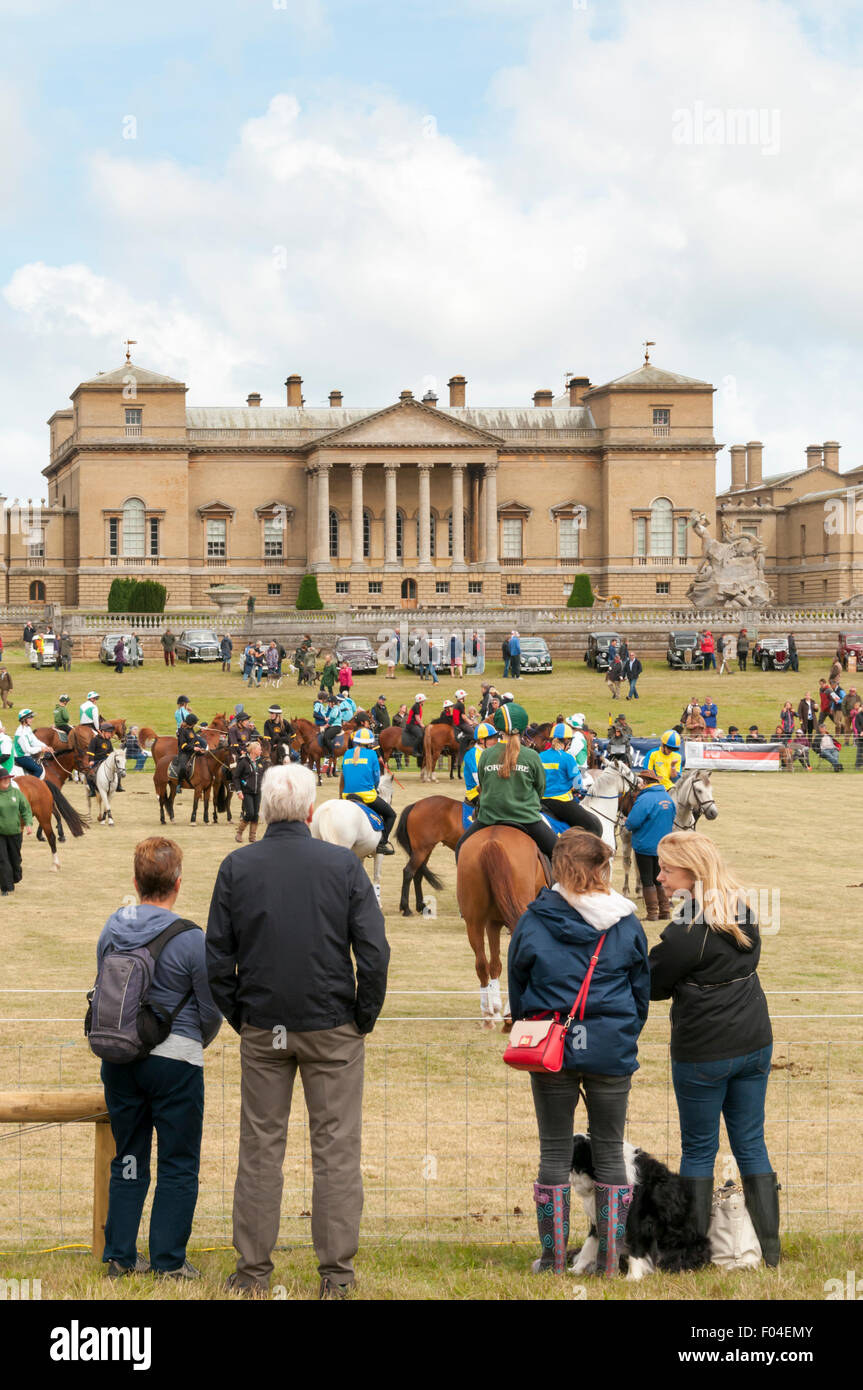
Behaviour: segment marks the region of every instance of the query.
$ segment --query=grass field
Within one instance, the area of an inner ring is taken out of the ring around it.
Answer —
[[[363,1298],[572,1298],[573,1290],[525,1276],[535,1241],[531,1197],[537,1143],[527,1082],[501,1066],[501,1036],[480,1031],[473,960],[455,904],[453,857],[441,848],[431,862],[445,881],[434,919],[398,916],[402,855],[384,862],[383,901],[393,956],[387,1005],[368,1046],[364,1164],[366,1204],[359,1268]],[[863,782],[818,764],[817,774],[717,773],[715,779],[719,819],[708,827],[746,884],[760,888],[779,915],[779,931],[765,939],[760,972],[774,1019],[776,1047],[768,1104],[768,1146],[781,1178],[786,1254],[780,1273],[702,1274],[586,1290],[587,1298],[821,1298],[825,1280],[863,1266],[863,1193],[858,1156],[863,1146],[863,953],[858,822]],[[0,996],[0,1087],[48,1088],[97,1083],[99,1070],[81,1035],[85,992],[93,982],[95,941],[105,919],[131,891],[131,856],[137,840],[160,829],[150,772],[128,776],[128,793],[115,801],[115,828],[91,826],[84,838],[61,847],[61,871],[53,874],[46,846],[25,840],[25,880],[3,907],[4,968]],[[147,1281],[108,1287],[84,1250],[37,1254],[52,1246],[88,1243],[93,1134],[85,1125],[0,1135],[0,1277],[43,1278],[43,1297],[217,1297],[231,1261],[230,1212],[239,1107],[236,1038],[226,1028],[206,1054],[207,1107],[200,1201],[191,1248],[207,1279],[190,1290]],[[18,652],[6,653],[15,683],[15,710],[26,701],[49,724],[57,693],[68,689],[76,706],[91,687],[102,691],[101,711],[169,732],[177,695],[185,692],[202,719],[243,700],[260,725],[273,698],[289,713],[308,714],[312,694],[286,682],[279,691],[252,691],[214,666],[168,670],[154,663],[121,676],[94,663],[78,663],[70,676],[28,670]],[[653,662],[641,678],[643,699],[625,707],[636,734],[655,733],[675,722],[690,695],[714,694],[723,724],[774,726],[781,703],[816,687],[822,663],[803,662],[799,675],[760,672],[696,679]],[[667,1064],[667,1005],[655,1005],[645,1030],[630,1110],[629,1137],[674,1164],[680,1152]],[[308,1247],[309,1159],[299,1099],[288,1146],[282,1232],[275,1277],[290,1297],[314,1294],[314,1258]],[[218,863],[235,847],[229,826],[188,825],[191,797],[183,794],[172,833],[186,855],[180,910],[203,923]],[[602,677],[574,663],[514,686],[533,718],[581,709],[598,730],[606,723],[610,704]],[[415,695],[416,677],[359,678],[354,694],[366,704],[385,691],[391,707]],[[421,786],[415,766],[398,778],[395,808],[456,785]],[[480,680],[442,680],[430,701],[462,684],[475,702]],[[734,1174],[724,1134],[716,1177]],[[83,789],[71,787],[70,798],[84,811]],[[499,685],[500,665],[487,673]],[[573,1241],[583,1227],[575,1214]]]

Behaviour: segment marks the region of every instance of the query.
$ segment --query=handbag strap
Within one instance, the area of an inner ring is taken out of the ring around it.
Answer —
[[[591,980],[599,955],[606,939],[607,933],[604,933],[598,943],[595,951],[591,958],[585,977],[566,1022],[567,1029],[572,1022],[577,1010],[579,1021],[583,1020]]]

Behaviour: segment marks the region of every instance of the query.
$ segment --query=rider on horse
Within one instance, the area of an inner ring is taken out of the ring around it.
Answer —
[[[269,717],[264,723],[264,737],[270,739],[270,752],[271,762],[278,765],[285,760],[283,749],[287,747],[290,755],[290,734],[284,719],[281,707],[274,704],[268,708]]]
[[[97,703],[99,696],[98,692],[90,690],[87,695],[86,700],[79,706],[79,724],[92,726],[96,732],[100,727],[100,718]]]
[[[62,743],[67,744],[71,727],[71,721],[68,707],[70,698],[68,694],[63,693],[59,696],[57,705],[54,711],[54,727],[57,732]]]
[[[545,790],[542,802],[542,809],[554,819],[565,822],[568,826],[581,828],[601,837],[603,829],[598,818],[588,811],[583,810],[574,796],[575,792],[582,790],[581,774],[575,759],[566,749],[569,732],[564,722],[552,727],[550,745],[538,753],[545,772]]]
[[[343,757],[339,788],[342,799],[350,800],[364,804],[379,815],[384,823],[381,839],[377,848],[378,853],[386,855],[394,854],[394,847],[389,844],[389,836],[396,819],[396,814],[391,805],[378,795],[381,771],[375,738],[369,729],[361,728],[354,733],[352,740],[353,749]]]
[[[679,750],[681,745],[680,735],[674,730],[667,730],[661,737],[661,747],[650,754],[647,761],[647,771],[654,772],[666,790],[670,790],[673,783],[678,780],[681,774],[682,760]]]
[[[344,712],[340,701],[333,695],[328,695],[327,700],[327,722],[321,733],[321,745],[324,751],[330,758],[334,759],[336,755],[336,746],[342,734],[342,725],[344,721]]]
[[[403,737],[414,744],[416,755],[419,756],[422,752],[425,730],[423,723],[423,705],[427,697],[421,693],[417,693],[414,703],[408,712],[406,717]]]
[[[194,728],[198,721],[196,715],[190,711],[186,715],[183,723],[179,726],[177,736],[178,747],[177,768],[177,780],[178,786],[189,779],[189,763],[194,754],[201,751],[207,752],[207,744],[203,735]]]
[[[85,773],[90,795],[96,796],[98,792],[96,781],[96,776],[99,767],[113,751],[112,738],[114,732],[113,725],[105,724],[101,730],[94,733],[87,750],[91,761]],[[118,790],[122,789],[118,777]]]
[[[11,777],[15,761],[14,746],[12,738],[6,733],[2,722],[0,722],[0,771],[6,771]]]
[[[30,707],[20,709],[18,716],[19,722],[13,741],[15,761],[25,772],[38,778],[45,778],[45,769],[38,759],[43,752],[48,751],[48,746],[38,739],[30,726],[35,713]]]
[[[587,769],[589,756],[588,744],[587,739],[583,731],[586,724],[584,713],[575,713],[563,722],[573,731],[568,750],[575,760],[578,766],[579,772],[583,772]]]
[[[480,801],[475,821],[462,837],[456,849],[456,860],[466,838],[477,831],[496,824],[505,824],[521,830],[533,839],[543,853],[550,857],[556,841],[556,833],[543,821],[541,803],[545,790],[545,771],[539,754],[532,748],[521,743],[521,734],[527,729],[528,717],[523,707],[513,702],[502,706],[494,715],[494,727],[502,736],[502,742],[485,750],[479,759],[478,770]]]

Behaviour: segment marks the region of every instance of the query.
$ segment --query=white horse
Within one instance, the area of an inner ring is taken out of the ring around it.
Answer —
[[[373,829],[368,817],[356,802],[335,798],[326,801],[315,810],[311,824],[311,833],[314,838],[350,849],[361,860],[369,856],[374,855],[374,872],[373,883],[376,896],[380,899],[381,872],[383,856],[376,852],[381,838],[381,832]],[[382,799],[391,804],[393,794],[394,774],[385,773],[381,777],[377,793]]]
[[[102,808],[98,817],[98,822],[113,826],[114,822],[111,813],[111,798],[126,773],[126,755],[123,748],[112,751],[98,766],[95,777],[97,791]],[[88,797],[92,795],[88,785]]]
[[[614,854],[617,847],[615,834],[619,816],[619,801],[626,793],[639,785],[637,773],[626,764],[618,761],[607,761],[599,772],[594,769],[591,789],[580,802],[580,806],[598,817],[602,825],[602,838]]]
[[[697,821],[702,814],[707,820],[716,820],[718,813],[714,798],[710,771],[702,769],[692,769],[684,772],[671,789],[671,796],[675,806],[675,817],[672,830],[695,830]],[[629,875],[632,864],[631,832],[621,827],[621,840],[623,855],[624,881],[622,890],[625,897],[629,895]],[[636,863],[635,874],[636,894],[641,894],[641,886]]]

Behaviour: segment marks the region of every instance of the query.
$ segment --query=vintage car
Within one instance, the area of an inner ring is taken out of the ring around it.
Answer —
[[[124,647],[126,664],[136,666],[143,665],[143,652],[138,637],[133,634],[115,632],[107,634],[102,641],[99,652],[99,662],[108,665],[115,665],[115,650],[117,642],[122,638],[124,643]]]
[[[857,665],[853,669],[860,671],[863,666],[863,632],[855,633],[840,633],[838,640],[838,652],[844,669],[849,670],[849,655],[853,654]]]
[[[521,653],[520,671],[522,676],[533,674],[551,674],[553,669],[552,657],[545,639],[536,637],[520,637]]]
[[[601,632],[589,632],[588,637],[588,648],[584,656],[585,663],[590,667],[597,670],[607,670],[609,666],[608,649],[611,642],[616,641],[619,647],[623,639],[618,633],[611,631],[603,631]]]
[[[701,649],[701,634],[695,630],[678,631],[669,631],[666,656],[669,668],[678,669],[685,667],[703,668],[704,662],[704,655]]]
[[[751,660],[753,667],[759,665],[764,672],[772,669],[783,671],[789,669],[790,663],[787,637],[765,637],[758,640],[753,646],[751,653]]]
[[[347,661],[350,665],[353,674],[375,674],[379,664],[376,652],[369,638],[365,636],[344,636],[336,640],[333,650],[336,663],[340,665]]]
[[[28,658],[30,665],[38,669],[58,667],[59,661],[59,638],[53,634],[36,633],[28,648]]]
[[[188,663],[193,662],[221,661],[220,640],[214,630],[201,628],[185,630],[181,633],[176,648],[176,655],[178,660],[184,660]]]

